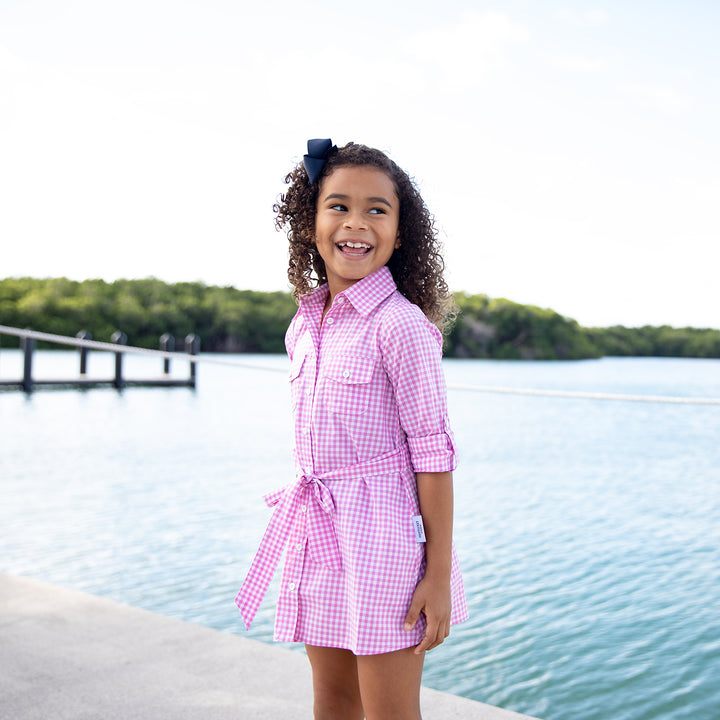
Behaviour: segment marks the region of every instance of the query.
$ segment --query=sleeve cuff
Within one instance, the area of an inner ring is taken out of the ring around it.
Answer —
[[[446,472],[453,471],[457,465],[457,461],[453,441],[452,433],[448,427],[445,432],[428,436],[412,438],[408,437],[408,443],[414,472]]]

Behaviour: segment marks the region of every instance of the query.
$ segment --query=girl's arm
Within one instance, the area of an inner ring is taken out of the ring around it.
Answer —
[[[410,609],[405,620],[405,629],[410,630],[416,624],[420,611],[424,612],[427,622],[426,635],[414,651],[417,655],[442,643],[449,634],[450,628],[451,604],[450,580],[452,551],[453,499],[452,472],[427,473],[421,472],[416,474],[420,510],[425,528],[427,568],[424,577],[418,584],[413,596]]]

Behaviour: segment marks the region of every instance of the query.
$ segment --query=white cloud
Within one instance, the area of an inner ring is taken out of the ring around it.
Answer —
[[[597,9],[591,9],[584,12],[578,12],[571,10],[558,10],[555,15],[559,19],[573,25],[583,27],[596,27],[605,24],[608,19],[607,12]]]
[[[407,55],[425,68],[425,72],[437,78],[442,84],[455,88],[466,86],[473,86],[484,83],[490,73],[505,66],[509,61],[510,50],[514,47],[526,43],[529,37],[527,28],[512,21],[506,15],[495,12],[480,13],[470,12],[463,14],[459,22],[453,26],[437,28],[416,33],[408,38],[403,47]]]
[[[545,60],[552,68],[563,71],[582,73],[594,73],[608,70],[610,64],[607,58],[601,57],[589,57],[581,55],[560,54],[544,55]]]
[[[670,115],[678,115],[691,109],[694,99],[689,95],[682,93],[667,85],[646,83],[632,83],[620,86],[619,91],[634,101],[642,108],[654,110]]]

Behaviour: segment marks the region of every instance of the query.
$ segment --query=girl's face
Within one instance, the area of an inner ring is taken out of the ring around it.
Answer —
[[[399,213],[399,202],[394,183],[386,173],[371,166],[340,166],[322,180],[318,193],[315,223],[315,242],[317,249],[325,264],[331,298],[386,264],[400,243],[398,235]]]

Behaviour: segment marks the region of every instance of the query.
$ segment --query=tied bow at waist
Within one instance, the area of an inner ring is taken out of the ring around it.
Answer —
[[[290,536],[294,521],[299,513],[306,515],[307,549],[312,560],[337,572],[343,568],[333,521],[335,506],[332,494],[323,481],[359,479],[364,476],[398,472],[408,467],[410,462],[409,451],[406,445],[399,449],[384,454],[367,461],[319,475],[304,472],[291,484],[264,497],[266,503],[275,509],[244,582],[235,600],[248,630],[269,586]]]

